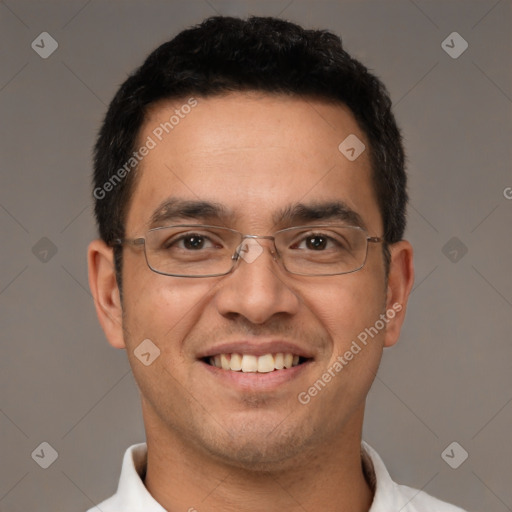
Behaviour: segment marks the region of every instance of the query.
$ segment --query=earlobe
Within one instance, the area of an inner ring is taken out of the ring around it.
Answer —
[[[125,348],[122,324],[122,307],[119,290],[117,282],[113,257],[113,249],[100,239],[92,241],[89,245],[88,253],[89,285],[94,299],[96,311],[99,321],[108,340],[111,345],[116,348]]]
[[[386,306],[386,311],[390,312],[389,316],[393,315],[386,329],[384,346],[387,347],[393,346],[398,340],[405,316],[408,299],[411,291],[414,279],[413,252],[411,244],[406,241],[400,241],[390,246],[391,260],[388,278],[388,282]]]

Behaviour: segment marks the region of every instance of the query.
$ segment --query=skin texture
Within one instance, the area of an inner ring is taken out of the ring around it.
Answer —
[[[347,510],[368,511],[373,496],[361,469],[360,446],[365,400],[376,373],[383,349],[397,342],[413,280],[412,248],[405,240],[391,246],[392,261],[387,283],[381,244],[369,244],[367,263],[359,272],[331,277],[307,277],[288,274],[270,254],[271,243],[263,242],[264,252],[252,263],[241,261],[233,273],[221,277],[197,279],[170,277],[154,273],[147,267],[142,248],[126,246],[123,255],[123,303],[116,285],[112,249],[97,239],[89,247],[90,285],[101,324],[112,347],[125,348],[140,390],[148,445],[148,464],[145,485],[166,510],[251,511]],[[382,221],[372,186],[368,142],[348,108],[319,101],[250,92],[198,99],[198,105],[143,159],[126,220],[126,237],[144,236],[157,205],[170,197],[219,203],[231,212],[219,223],[249,234],[266,235],[290,226],[274,223],[274,212],[299,202],[342,201],[361,216],[370,236],[382,236]],[[201,351],[224,342],[265,343],[277,339],[291,342],[310,351],[313,359],[301,372],[271,389],[228,384],[196,358]],[[403,309],[305,406],[296,397],[307,389],[349,348],[353,340],[397,302]],[[153,104],[140,135],[141,142],[187,100]],[[349,134],[355,134],[368,148],[352,163],[337,148]],[[148,337],[162,352],[150,366],[144,366],[134,355],[134,349]]]

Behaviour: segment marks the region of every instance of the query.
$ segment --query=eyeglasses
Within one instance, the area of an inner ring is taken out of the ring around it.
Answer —
[[[263,247],[257,241],[262,239],[274,241],[270,251],[275,260],[280,260],[285,270],[293,274],[307,276],[330,276],[355,272],[361,269],[366,261],[369,243],[383,242],[382,238],[369,236],[365,230],[359,227],[342,225],[317,225],[293,227],[280,230],[270,236],[248,235],[229,228],[210,225],[182,224],[178,225],[153,228],[144,237],[132,239],[116,239],[109,245],[116,246],[127,244],[135,246],[143,245],[147,264],[152,271],[164,275],[178,277],[213,277],[226,275],[233,271],[240,259],[244,259],[248,263],[252,263],[263,251]]]

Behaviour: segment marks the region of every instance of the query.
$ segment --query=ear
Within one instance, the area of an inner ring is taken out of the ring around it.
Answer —
[[[94,299],[97,315],[100,323],[110,344],[116,348],[125,348],[122,324],[122,307],[119,290],[116,278],[114,262],[113,249],[99,239],[91,242],[88,247],[88,255],[89,285]]]
[[[390,246],[391,259],[388,280],[386,307],[387,312],[395,311],[395,316],[389,322],[386,329],[384,344],[385,347],[393,346],[398,340],[399,336],[405,317],[407,303],[412,287],[414,279],[413,254],[413,250],[411,244],[406,241],[400,241]]]

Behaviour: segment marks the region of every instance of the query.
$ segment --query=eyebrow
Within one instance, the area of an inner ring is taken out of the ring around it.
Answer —
[[[227,218],[231,216],[229,211],[221,204],[208,201],[194,200],[186,200],[175,198],[170,198],[160,203],[151,216],[149,224],[151,228],[165,225],[166,223],[186,220],[188,219],[205,222],[217,221],[225,223]]]
[[[346,224],[366,229],[366,226],[361,216],[342,201],[329,201],[327,202],[316,202],[307,204],[299,203],[289,206],[281,210],[274,215],[274,223],[281,225],[297,225],[303,223],[309,223],[319,221],[323,222],[330,221],[340,221]]]
[[[235,218],[234,212],[220,203],[198,200],[187,200],[175,198],[168,198],[157,207],[150,218],[150,228],[159,227],[170,223],[191,220],[209,224],[210,223],[218,222],[226,226]],[[318,222],[339,221],[349,225],[366,229],[366,225],[359,214],[342,201],[326,201],[328,202],[297,203],[284,207],[273,215],[274,224],[280,226],[290,226]]]

